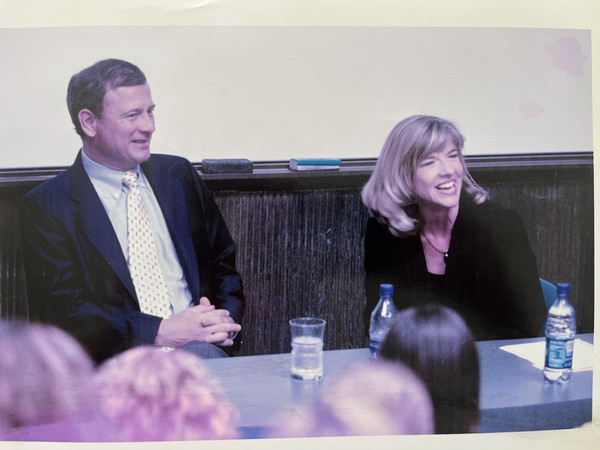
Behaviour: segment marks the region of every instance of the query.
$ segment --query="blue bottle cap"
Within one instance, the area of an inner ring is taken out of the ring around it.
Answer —
[[[381,284],[380,287],[380,297],[391,297],[393,296],[394,288],[392,284]]]
[[[568,295],[570,292],[570,284],[568,283],[558,283],[557,286],[557,294],[560,295]]]

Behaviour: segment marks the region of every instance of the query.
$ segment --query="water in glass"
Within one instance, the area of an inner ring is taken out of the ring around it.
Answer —
[[[293,338],[292,343],[292,356],[291,377],[304,380],[317,380],[322,378],[323,374],[323,365],[322,361],[323,351],[323,339],[313,336],[298,336]]]

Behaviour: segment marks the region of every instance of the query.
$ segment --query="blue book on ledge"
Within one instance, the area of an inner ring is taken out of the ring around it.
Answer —
[[[289,166],[291,170],[298,171],[326,170],[338,170],[341,165],[341,160],[332,158],[292,158],[290,162]]]

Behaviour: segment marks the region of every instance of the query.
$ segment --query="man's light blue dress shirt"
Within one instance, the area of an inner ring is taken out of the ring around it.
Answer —
[[[147,179],[139,166],[135,168],[139,173],[138,184],[152,227],[160,265],[166,282],[171,302],[172,312],[175,314],[192,305],[192,298],[180,263],[178,258],[163,215],[157,200]],[[83,149],[82,154],[83,165],[98,194],[112,224],[126,260],[128,262],[127,212],[126,202],[128,189],[122,182],[122,171],[110,169],[91,160]]]

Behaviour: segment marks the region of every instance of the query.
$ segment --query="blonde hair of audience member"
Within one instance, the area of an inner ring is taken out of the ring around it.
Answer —
[[[325,382],[319,399],[313,407],[296,412],[293,416],[286,417],[276,429],[273,437],[309,437],[426,434],[434,432],[433,409],[426,387],[410,369],[400,364],[377,360],[365,360],[351,365]]]
[[[432,116],[422,115],[414,115],[403,120],[394,127],[386,139],[372,175],[362,190],[362,199],[373,217],[388,227],[392,235],[415,234],[420,227],[420,219],[417,208],[417,199],[414,187],[413,179],[418,163],[439,150],[448,142],[453,143],[458,151],[458,156],[463,169],[463,192],[472,197],[477,204],[483,203],[488,197],[488,193],[475,182],[467,169],[462,151],[465,139],[455,124],[447,120]]]
[[[0,323],[0,398],[0,429],[4,432],[25,427],[62,421],[84,412],[86,404],[89,383],[93,377],[94,369],[91,359],[75,339],[62,330],[49,325],[17,323]]]
[[[208,370],[200,358],[184,350],[166,352],[157,347],[141,346],[127,351],[105,362],[100,368],[96,377],[99,399],[106,415],[111,418],[125,440],[134,441],[146,441],[220,439],[233,439],[238,437],[237,428],[238,412],[225,398],[219,383]]]
[[[398,312],[381,346],[380,358],[401,363],[412,369],[424,382],[428,389],[434,407],[435,433],[465,433],[477,431],[479,420],[479,402],[480,374],[478,353],[472,332],[458,313],[450,308],[433,303],[427,303]]]

